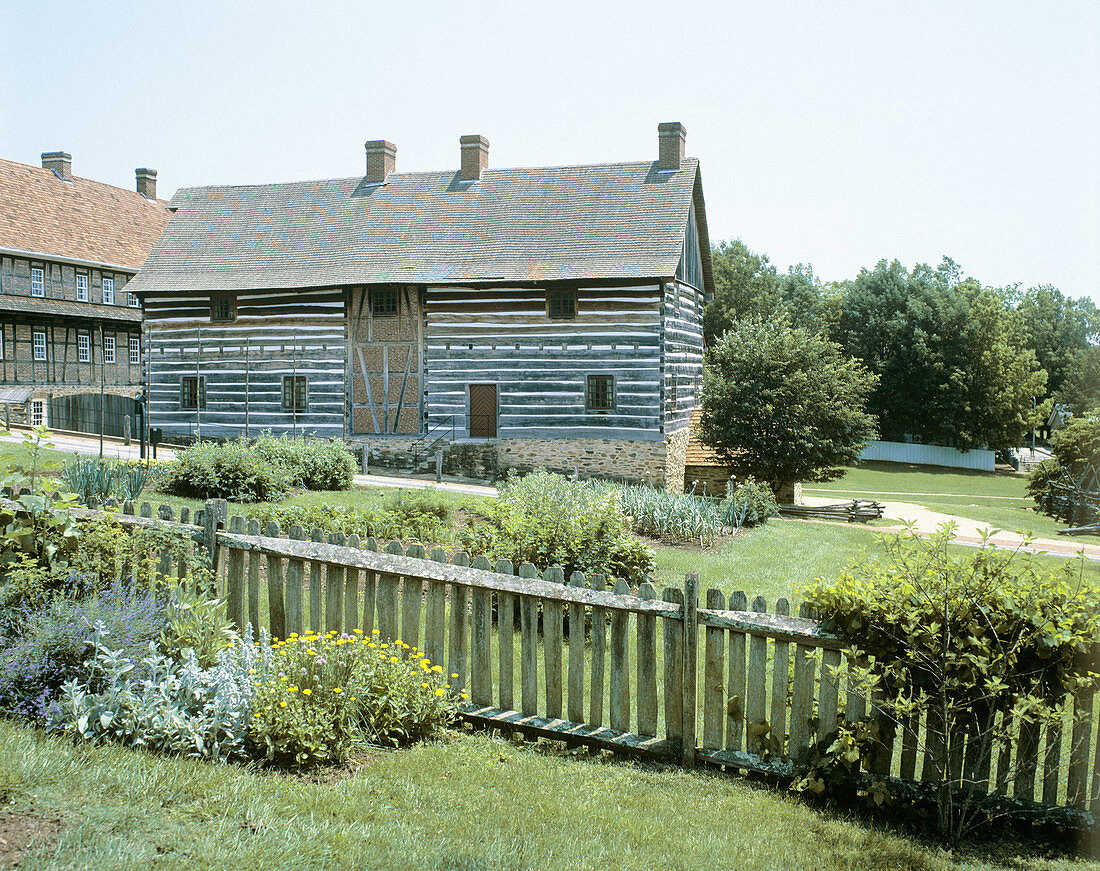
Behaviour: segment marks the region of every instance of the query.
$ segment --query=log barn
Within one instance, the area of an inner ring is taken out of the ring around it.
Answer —
[[[171,201],[172,220],[131,287],[144,302],[150,354],[148,391],[152,424],[174,438],[294,433],[359,440],[375,456],[443,448],[456,471],[540,467],[682,487],[688,423],[702,373],[702,305],[714,289],[699,161],[685,156],[686,131],[679,122],[658,125],[657,160],[594,165],[491,169],[488,140],[479,135],[460,137],[458,169],[398,174],[395,145],[383,140],[367,142],[364,176],[283,184],[181,189]]]

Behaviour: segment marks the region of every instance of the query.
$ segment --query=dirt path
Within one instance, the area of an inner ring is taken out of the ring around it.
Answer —
[[[885,506],[884,516],[907,523],[913,523],[915,530],[922,534],[932,534],[948,523],[955,523],[955,542],[962,544],[981,544],[983,531],[989,536],[988,541],[999,547],[1013,549],[1020,547],[1026,539],[1016,533],[1004,531],[984,522],[934,511],[915,503],[898,501],[883,502]],[[1027,549],[1065,556],[1073,556],[1083,551],[1090,560],[1100,561],[1100,544],[1087,544],[1063,539],[1033,538]],[[833,504],[839,501],[835,498],[804,496],[804,502],[810,506]],[[884,528],[875,526],[876,531],[900,530],[901,527]]]

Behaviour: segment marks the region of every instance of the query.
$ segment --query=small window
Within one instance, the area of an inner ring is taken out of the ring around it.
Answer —
[[[127,299],[127,303],[128,307],[136,308],[140,308],[140,301],[137,295],[131,292],[128,292]]]
[[[547,313],[550,318],[573,318],[576,314],[576,291],[572,289],[555,289],[547,291]]]
[[[235,303],[235,297],[230,294],[217,294],[211,296],[210,313],[211,320],[217,322],[224,322],[234,320],[236,316]]]
[[[32,427],[39,427],[47,425],[46,399],[32,399],[30,405]]]
[[[5,351],[4,330],[2,326],[0,326],[0,360],[5,359]]]
[[[103,303],[106,304],[113,305],[115,301],[114,298],[114,280],[110,277],[103,277],[102,282],[102,289]]]
[[[586,410],[614,410],[614,377],[609,375],[587,375]]]
[[[140,364],[140,341],[138,337],[131,336],[129,339],[129,360],[130,364]]]
[[[89,276],[86,274],[76,273],[76,297],[78,301],[86,302],[89,301]]]
[[[115,354],[116,348],[116,341],[114,336],[104,336],[104,346],[103,350],[105,363],[116,363],[116,358]]]
[[[283,376],[283,412],[305,412],[307,408],[307,380],[305,376]]]
[[[197,410],[206,408],[205,376],[184,376],[181,380],[180,403],[181,410]]]
[[[77,344],[78,362],[85,363],[90,362],[91,358],[90,351],[90,334],[86,333],[78,333],[77,338]]]
[[[379,288],[372,290],[371,301],[371,307],[372,315],[376,317],[390,317],[398,315],[398,292],[396,288]]]
[[[43,330],[34,330],[32,338],[33,350],[33,359],[36,361],[47,361],[47,355],[46,332]]]
[[[31,295],[37,297],[45,297],[45,288],[44,269],[40,267],[32,267],[31,272]]]

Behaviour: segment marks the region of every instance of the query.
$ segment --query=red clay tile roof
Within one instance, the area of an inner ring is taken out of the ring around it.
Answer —
[[[95,181],[74,177],[70,184],[48,170],[0,159],[0,247],[113,265],[135,270],[141,266],[171,217],[165,202],[148,200],[140,194]]]

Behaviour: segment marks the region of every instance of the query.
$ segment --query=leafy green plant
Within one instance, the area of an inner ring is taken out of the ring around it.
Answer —
[[[1097,686],[1100,676],[1088,666],[1092,646],[1100,641],[1100,594],[1084,580],[1082,566],[1067,563],[1053,570],[1029,552],[985,548],[961,554],[948,549],[954,531],[949,525],[929,539],[912,533],[884,537],[885,558],[855,563],[834,581],[817,580],[803,594],[829,627],[851,645],[847,652],[849,677],[866,694],[880,692],[883,714],[899,724],[917,713],[926,713],[927,735],[920,740],[937,782],[938,823],[942,834],[957,841],[974,823],[978,797],[985,794],[981,769],[996,745],[1014,741],[1013,722],[1023,734],[1037,737],[1044,725],[1070,723],[1077,714],[1066,710],[1066,695]],[[998,772],[998,782],[1011,783],[1018,771],[1007,768]]]
[[[194,585],[181,585],[175,589],[167,608],[165,625],[160,635],[161,649],[177,660],[193,655],[200,668],[207,669],[213,667],[222,651],[235,645],[240,640],[233,624],[225,614],[225,600],[206,596],[195,591]]]
[[[121,471],[118,464],[111,460],[98,457],[85,457],[74,453],[66,462],[60,476],[66,488],[78,497],[85,506],[95,501],[101,504],[115,496],[119,484]]]
[[[500,497],[489,506],[488,516],[474,519],[462,533],[462,541],[469,552],[510,559],[516,566],[528,561],[541,570],[554,565],[561,566],[567,578],[575,571],[604,574],[612,583],[617,576],[635,584],[642,582],[654,567],[652,551],[646,546],[635,543],[628,533],[628,519],[614,491],[570,480],[560,475],[539,471],[524,477],[510,477],[500,489]]]
[[[53,727],[91,741],[110,740],[159,752],[232,761],[246,761],[250,751],[250,713],[254,675],[266,672],[265,639],[258,644],[238,641],[221,652],[212,667],[203,669],[191,653],[177,660],[150,649],[138,669],[131,653],[105,645],[111,632],[99,622],[87,644],[90,650],[81,674],[65,683],[60,703],[50,718]]]
[[[273,645],[271,668],[256,681],[252,727],[258,744],[265,749],[268,761],[301,766],[343,761],[351,750],[364,741],[395,746],[431,736],[455,718],[457,701],[465,694],[452,694],[440,667],[403,642],[380,642],[376,633],[370,637],[313,633],[303,636],[294,635]]]
[[[873,770],[876,757],[883,752],[883,743],[880,736],[881,725],[875,718],[864,718],[856,722],[840,721],[837,727],[811,748],[808,756],[801,765],[799,775],[789,784],[792,791],[808,795],[862,800],[879,807],[892,799],[886,781],[880,777],[872,778],[864,773]]]
[[[241,440],[221,443],[206,441],[196,442],[177,455],[175,461],[165,474],[164,491],[179,496],[203,499],[223,498],[241,502],[259,502],[282,499],[290,490],[295,479],[284,466],[265,459],[245,441]]]
[[[255,451],[263,460],[286,469],[296,485],[314,491],[333,491],[350,489],[357,466],[354,457],[341,441],[333,440],[286,436],[276,437],[267,434],[256,440]]]
[[[285,532],[293,525],[299,525],[305,530],[321,529],[324,534],[341,533],[345,535],[358,534],[361,538],[373,537],[379,540],[413,540],[423,542],[451,542],[454,536],[450,523],[443,521],[429,505],[422,511],[418,509],[422,502],[399,503],[395,512],[382,505],[346,506],[335,506],[324,503],[320,505],[278,505],[264,504],[250,507],[245,510],[245,517],[257,520],[264,526],[270,521],[276,521]]]

